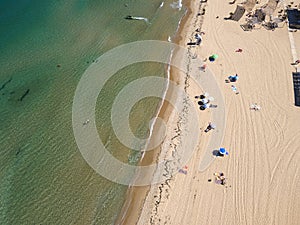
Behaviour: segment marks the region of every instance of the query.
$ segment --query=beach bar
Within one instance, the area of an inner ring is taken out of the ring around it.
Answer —
[[[293,72],[293,76],[294,92],[295,104],[296,106],[300,106],[300,72]]]

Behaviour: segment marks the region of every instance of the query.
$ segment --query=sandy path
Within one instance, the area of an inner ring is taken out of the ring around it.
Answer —
[[[249,32],[244,32],[239,26],[240,22],[226,21],[222,19],[235,9],[235,5],[229,5],[227,1],[208,0],[203,28],[206,33],[204,37],[204,44],[197,51],[198,56],[203,58],[213,53],[219,53],[219,59],[215,62],[208,65],[211,71],[215,74],[225,98],[227,115],[225,136],[223,144],[231,153],[228,157],[221,159],[217,158],[205,172],[199,172],[199,165],[209,138],[209,134],[201,133],[199,149],[188,165],[188,175],[178,174],[166,184],[152,186],[145,202],[138,224],[236,224],[299,224],[300,218],[300,191],[299,168],[298,164],[300,157],[300,123],[299,119],[300,109],[294,106],[293,86],[291,73],[295,69],[289,64],[294,60],[291,52],[289,35],[286,27],[272,31],[262,29]],[[231,91],[230,84],[223,82],[226,77],[237,72],[241,76],[236,85],[240,93],[236,95]],[[207,181],[213,178],[213,173],[223,171],[228,179],[227,187]],[[193,32],[200,24],[193,25],[194,16],[186,28],[184,40],[189,40]],[[300,32],[292,34],[295,40],[296,52],[300,56]],[[205,125],[210,116],[208,111],[201,115],[201,126]],[[261,111],[252,111],[249,108],[251,104],[256,102],[261,106]],[[192,84],[187,91],[193,93],[200,92]],[[243,48],[243,53],[235,53],[236,48]],[[198,9],[198,3],[194,3],[194,9]],[[176,121],[176,115],[169,121]]]

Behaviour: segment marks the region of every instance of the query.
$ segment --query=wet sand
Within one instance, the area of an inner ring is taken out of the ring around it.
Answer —
[[[127,197],[121,212],[115,224],[136,224],[139,217],[141,213],[145,199],[149,192],[151,186],[145,186],[143,187],[130,187],[127,192]],[[161,151],[161,146],[151,151],[148,151],[139,165],[142,166],[151,164],[156,162]],[[188,21],[192,11],[189,4],[184,4],[188,9],[186,15],[182,18],[178,32],[173,42],[178,44],[182,41],[183,37],[181,36],[183,29],[184,31],[184,26]],[[164,101],[161,109],[158,115],[158,117],[162,118],[165,122],[168,122],[171,114],[173,110],[173,106],[166,101]],[[181,76],[176,69],[171,67],[170,72],[170,79],[175,83],[181,81]],[[157,127],[154,126],[152,139],[155,139],[155,135]],[[171,91],[169,89],[167,94],[172,95]]]

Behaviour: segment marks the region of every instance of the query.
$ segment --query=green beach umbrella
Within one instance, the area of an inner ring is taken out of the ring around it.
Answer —
[[[218,55],[217,54],[213,54],[212,57],[212,58],[217,59],[218,57]]]

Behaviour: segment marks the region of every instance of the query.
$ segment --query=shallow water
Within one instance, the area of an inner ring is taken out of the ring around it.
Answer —
[[[16,0],[6,1],[0,0],[0,67],[0,116],[1,120],[0,139],[1,146],[0,151],[0,224],[113,224],[123,203],[127,187],[113,183],[96,174],[83,159],[76,145],[72,128],[72,102],[77,83],[85,70],[95,58],[118,45],[138,40],[152,39],[167,40],[169,36],[173,36],[183,12],[169,6],[174,1],[166,1],[160,9],[161,1],[130,0],[126,1],[80,0],[58,1]],[[124,85],[137,78],[150,75],[165,76],[165,65],[150,63],[145,65],[133,65],[118,72],[105,86],[98,98],[96,116],[100,136],[114,156],[123,161],[136,164],[139,155],[120,144],[111,130],[110,117],[110,109],[114,98]],[[135,134],[140,137],[146,137],[149,133],[148,127],[150,118],[155,114],[159,100],[155,98],[149,98],[136,105],[133,110],[130,122]],[[143,21],[130,21],[123,19],[128,15],[141,16],[149,19],[149,25]]]

